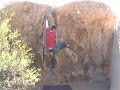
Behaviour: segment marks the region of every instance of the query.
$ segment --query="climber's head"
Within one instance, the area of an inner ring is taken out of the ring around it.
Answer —
[[[51,28],[51,30],[55,30],[56,28],[57,27],[53,25]]]

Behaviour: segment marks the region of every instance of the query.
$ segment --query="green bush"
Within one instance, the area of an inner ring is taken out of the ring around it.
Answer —
[[[32,49],[28,49],[27,45],[23,44],[21,40],[20,39],[20,35],[16,30],[12,31],[10,26],[9,24],[10,20],[12,19],[7,17],[3,19],[5,20],[1,20],[0,23],[0,90],[24,90],[29,88],[35,85],[35,83],[39,81],[40,80],[40,76],[39,71],[41,71],[34,68],[30,68],[31,63],[32,65],[34,55],[31,52],[30,54],[31,50]],[[14,13],[12,13],[11,16],[14,16]]]

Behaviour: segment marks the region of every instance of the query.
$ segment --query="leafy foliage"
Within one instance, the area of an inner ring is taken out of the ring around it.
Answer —
[[[18,34],[17,30],[12,31],[10,26],[9,23],[11,21],[11,17],[13,17],[15,15],[14,13],[10,14],[11,16],[7,17],[6,13],[4,13],[6,17],[6,18],[3,19],[5,20],[1,20],[0,25],[0,90],[23,90],[28,88],[29,87],[34,86],[36,82],[40,79],[40,76],[39,71],[41,70],[37,70],[34,68],[30,68],[31,63],[33,62],[33,57],[35,56],[31,53],[31,49],[28,49],[27,45],[23,44],[21,40],[19,39],[20,35],[21,34]]]

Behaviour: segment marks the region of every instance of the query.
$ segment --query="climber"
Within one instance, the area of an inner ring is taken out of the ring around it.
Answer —
[[[51,29],[49,28],[46,29],[46,44],[48,45],[46,45],[50,53],[50,61],[51,71],[54,75],[55,74],[56,68],[56,63],[57,65],[55,57],[55,53],[59,52],[60,49],[62,49],[66,47],[68,47],[68,45],[64,42],[57,42],[56,44],[56,30],[55,32],[56,27],[54,26],[52,26]]]
[[[50,60],[51,70],[54,75],[55,73],[56,63],[55,54],[56,52],[60,52],[58,51],[63,48],[68,47],[68,45],[64,42],[57,42],[56,39],[56,28],[54,24],[50,29],[49,24],[48,18],[46,15],[45,19],[46,17],[46,28],[45,32],[46,42],[46,46],[50,53]]]

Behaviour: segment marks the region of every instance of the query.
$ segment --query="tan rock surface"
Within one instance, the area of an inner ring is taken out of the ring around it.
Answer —
[[[100,78],[102,75],[103,73],[105,76],[105,78],[109,77],[109,70],[111,61],[112,47],[113,35],[115,28],[115,17],[109,7],[102,3],[87,1],[88,2],[84,1],[80,2],[76,2],[70,3],[61,7],[57,8],[56,11],[58,26],[57,33],[58,37],[58,41],[62,41],[67,42],[70,46],[70,50],[66,52],[64,50],[57,54],[59,59],[58,62],[58,69],[60,73],[72,75],[72,73],[80,75],[87,76],[90,78]],[[72,52],[77,55],[76,59],[78,59],[76,63],[75,64],[74,60],[71,60],[72,55],[71,54],[68,58],[68,53],[72,51]],[[100,76],[100,77],[96,77],[96,76]],[[84,74],[82,72],[83,70]]]
[[[49,58],[47,57],[48,62],[45,62],[46,67],[42,67],[44,66],[42,59],[43,61],[43,37],[44,21],[44,17],[46,13],[46,11],[49,16],[50,26],[55,25],[57,26],[57,41],[62,41],[67,42],[70,46],[70,48],[67,48],[60,50],[60,52],[56,54],[57,66],[57,77],[58,81],[62,79],[65,81],[66,79],[71,80],[83,80],[86,78],[101,78],[102,76],[106,78],[109,78],[109,72],[111,60],[113,35],[115,27],[115,16],[111,11],[109,7],[102,3],[87,1],[84,1],[80,2],[73,2],[57,8],[55,10],[49,6],[44,5],[40,5],[28,2],[25,2],[17,3],[7,6],[5,9],[9,11],[15,11],[16,15],[12,22],[11,21],[12,28],[17,29],[18,29],[22,36],[23,37],[21,37],[24,42],[28,44],[28,46],[32,47],[36,57],[35,64],[37,67],[41,67],[46,70],[50,67],[48,66],[49,62]],[[49,77],[48,74],[47,77]]]

